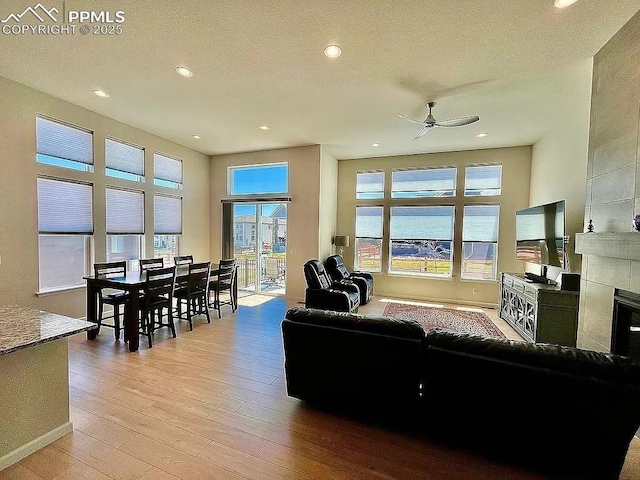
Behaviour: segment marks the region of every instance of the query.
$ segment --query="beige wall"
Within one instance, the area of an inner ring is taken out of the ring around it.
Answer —
[[[302,266],[309,258],[318,258],[320,237],[319,230],[320,219],[319,215],[320,187],[320,145],[215,156],[211,157],[211,218],[210,222],[211,258],[219,258],[221,251],[221,236],[222,214],[221,199],[230,197],[227,193],[227,170],[230,166],[285,162],[289,163],[289,194],[291,201],[288,207],[287,232],[286,296],[290,298],[300,300],[304,298],[305,284]]]
[[[597,53],[594,59],[591,110],[590,141],[587,167],[585,221],[592,218],[595,232],[632,232],[632,214],[640,212],[640,11]],[[585,255],[583,259],[578,340],[578,346],[596,350],[609,351],[611,342],[613,298],[615,288],[640,293],[640,283],[638,276],[640,261]]]
[[[508,148],[363,159],[339,161],[338,200],[338,218],[336,230],[342,235],[348,235],[355,240],[355,207],[359,204],[384,204],[386,213],[383,243],[383,251],[388,250],[389,240],[388,210],[392,204],[403,205],[402,200],[389,200],[392,168],[433,166],[458,166],[458,189],[463,188],[464,178],[464,166],[472,164],[499,163],[503,164],[502,193],[500,197],[464,197],[460,195],[454,199],[424,199],[423,204],[456,204],[456,225],[462,225],[463,207],[465,203],[500,203],[500,225],[498,255],[498,272],[522,272],[523,264],[515,258],[515,210],[528,206],[531,159],[531,146]],[[375,274],[375,296],[391,296],[464,303],[487,304],[498,304],[498,281],[470,281],[460,279],[461,230],[457,229],[454,241],[454,266],[452,279],[439,279],[393,275],[385,273]],[[356,172],[368,170],[385,170],[386,194],[385,201],[355,201]],[[345,249],[345,262],[349,267],[353,266],[354,248],[353,242],[351,247]],[[383,259],[382,272],[389,270],[387,260]]]
[[[320,169],[320,190],[319,213],[319,246],[318,259],[324,259],[334,253],[333,241],[333,237],[336,233],[335,229],[337,213],[337,195],[338,173],[338,161],[322,148],[321,152]]]
[[[146,256],[153,256],[153,191],[160,191],[175,194],[176,190],[153,187],[153,152],[158,151],[183,159],[184,190],[179,193],[183,196],[183,251],[194,254],[196,258],[209,259],[209,157],[109,118],[0,77],[0,164],[2,168],[0,178],[0,304],[13,303],[76,317],[85,316],[85,289],[81,289],[37,297],[38,283],[38,240],[36,180],[38,173],[94,182],[94,242],[95,260],[100,261],[105,259],[105,184],[141,189],[146,192]],[[36,157],[35,118],[38,113],[93,130],[95,173],[91,174],[37,164]],[[141,184],[105,177],[104,172],[104,142],[107,135],[145,147],[146,184]]]
[[[567,247],[569,262],[568,270],[579,274],[581,267],[581,256],[573,253],[575,234],[583,231],[586,176],[589,130],[589,109],[591,94],[591,84],[593,60],[589,59],[565,71],[563,86],[565,93],[565,102],[557,115],[549,119],[550,129],[548,133],[533,145],[531,167],[530,206],[565,200],[565,235],[569,235],[569,243]]]

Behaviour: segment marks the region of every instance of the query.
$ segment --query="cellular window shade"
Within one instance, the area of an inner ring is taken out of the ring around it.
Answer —
[[[499,220],[499,205],[468,205],[464,207],[463,232],[463,242],[498,242]]]
[[[404,240],[434,240],[451,241],[453,238],[455,207],[451,206],[427,206],[423,207],[391,207],[390,232],[391,239]]]
[[[106,168],[141,176],[144,176],[144,149],[110,139],[106,139],[105,147],[106,149],[105,156]]]
[[[466,167],[465,176],[465,194],[469,195],[473,191],[487,192],[487,194],[500,194],[502,171],[502,165],[489,165],[485,166],[476,166]]]
[[[357,172],[356,191],[356,198],[360,199],[375,198],[383,198],[384,194],[384,172]]]
[[[144,193],[142,192],[108,188],[106,190],[106,229],[108,235],[144,234]]]
[[[383,230],[383,207],[379,207],[356,207],[356,229],[355,227],[356,237],[373,238],[381,238]]]
[[[36,117],[36,127],[37,153],[43,155],[74,161],[90,165],[93,165],[92,133],[88,131],[73,127],[57,122],[40,117]]]
[[[182,161],[159,154],[155,153],[154,156],[154,179],[182,184]]]
[[[92,185],[42,178],[37,178],[38,200],[38,225],[40,234],[55,233],[80,234],[93,234],[93,226]]]
[[[177,197],[172,197],[157,195],[154,198],[154,233],[158,235],[165,234],[182,234],[182,199]]]

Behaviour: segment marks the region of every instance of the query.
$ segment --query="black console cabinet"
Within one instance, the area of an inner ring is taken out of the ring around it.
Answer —
[[[557,286],[528,282],[522,274],[501,273],[500,286],[500,317],[508,323],[521,335],[528,341],[536,343],[550,343],[571,346],[576,346],[578,318],[579,292],[562,290]]]

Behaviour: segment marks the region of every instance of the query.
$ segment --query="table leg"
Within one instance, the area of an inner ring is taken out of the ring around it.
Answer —
[[[138,320],[139,304],[139,290],[133,290],[129,292],[129,301],[125,309],[125,337],[127,338],[129,345],[129,351],[134,352],[138,350],[139,346]]]
[[[97,290],[93,286],[91,282],[87,281],[86,294],[86,317],[87,321],[97,323],[97,310],[96,312],[97,304],[96,300],[97,296]],[[95,340],[98,334],[98,328],[96,328],[91,330],[87,330],[87,340]]]

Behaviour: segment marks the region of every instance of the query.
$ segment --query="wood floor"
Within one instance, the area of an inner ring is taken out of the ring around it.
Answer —
[[[186,480],[205,479],[494,479],[533,480],[541,477],[470,454],[312,409],[300,401],[286,397],[280,324],[288,304],[282,299],[258,296],[244,298],[236,314],[227,313],[220,319],[214,314],[210,325],[197,316],[192,333],[181,321],[176,340],[157,331],[154,347],[148,350],[144,340],[138,353],[128,353],[123,342],[114,342],[112,329],[104,329],[96,341],[88,341],[81,335],[70,339],[70,412],[75,431],[0,473],[0,479],[182,479]],[[633,443],[621,479],[640,479],[640,440]],[[362,312],[380,313],[385,305],[378,300],[363,308]]]

